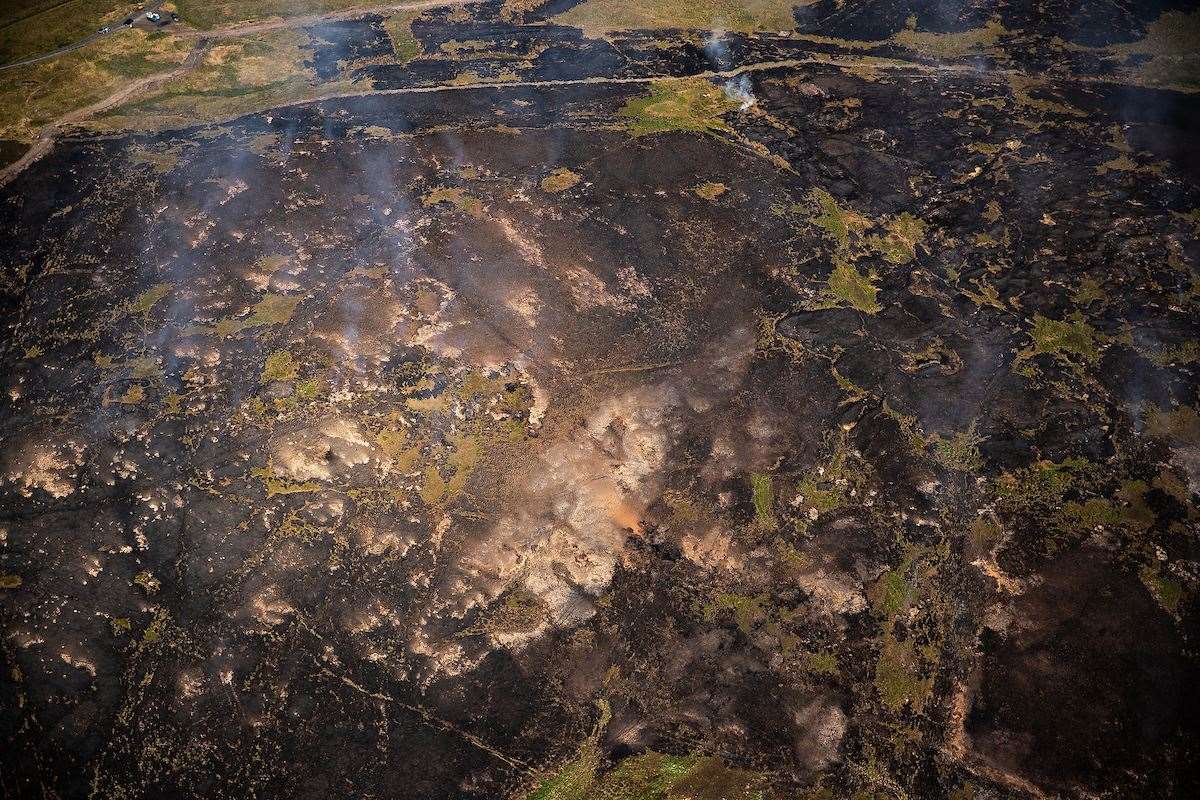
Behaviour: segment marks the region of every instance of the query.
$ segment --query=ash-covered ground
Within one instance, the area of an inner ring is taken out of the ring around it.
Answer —
[[[312,69],[355,88],[219,122],[147,132],[72,132],[0,190],[0,382],[0,794],[14,798],[470,798],[708,800],[883,798],[1195,797],[1200,785],[1196,626],[1200,605],[1200,240],[1200,102],[1184,85],[1164,89],[1145,77],[1195,68],[1192,9],[1157,2],[1132,11],[1105,2],[820,2],[796,8],[794,32],[634,31],[602,37],[567,25],[583,6],[569,0],[428,9],[411,27],[429,59],[378,64],[389,34],[372,13],[313,24]]]

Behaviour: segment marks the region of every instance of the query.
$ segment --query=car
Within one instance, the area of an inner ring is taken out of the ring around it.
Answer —
[[[156,22],[161,19],[161,15],[155,12],[150,12],[146,14],[146,18],[151,21]]]
[[[105,34],[109,32],[110,30],[109,26],[104,26],[100,28],[99,27],[98,32],[100,34]]]
[[[133,23],[133,18],[126,18],[122,24],[126,27],[132,27]]]

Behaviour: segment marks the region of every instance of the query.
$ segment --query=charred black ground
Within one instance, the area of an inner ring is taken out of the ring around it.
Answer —
[[[665,29],[601,29],[584,2],[502,2],[413,10],[400,27],[384,9],[304,21],[298,51],[311,83],[276,90],[255,114],[207,120],[223,89],[166,82],[57,132],[53,147],[0,188],[4,392],[0,404],[0,793],[7,797],[305,797],[594,799],[1193,797],[1199,787],[1195,637],[1200,579],[1200,343],[1200,177],[1195,12],[1174,4],[829,2],[796,7],[791,30],[763,30],[718,3],[730,29]],[[224,53],[219,29],[195,52]]]

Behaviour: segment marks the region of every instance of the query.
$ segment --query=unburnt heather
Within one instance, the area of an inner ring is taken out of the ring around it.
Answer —
[[[1200,177],[1195,13],[1166,1],[1127,11],[1102,3],[505,2],[349,9],[350,3],[178,3],[183,25],[154,34],[131,32],[26,71],[0,108],[12,163],[0,192],[0,627],[0,793],[6,797],[459,798],[530,800],[1193,797],[1200,788],[1195,640],[1200,601],[1200,343]]]

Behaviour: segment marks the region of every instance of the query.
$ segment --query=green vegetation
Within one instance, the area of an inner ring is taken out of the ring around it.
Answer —
[[[843,209],[825,189],[815,188],[810,194],[810,201],[816,210],[812,218],[813,224],[823,229],[828,236],[841,248],[849,247],[851,232],[860,233],[870,228],[873,223],[868,218],[851,210]]]
[[[298,372],[298,365],[289,351],[276,351],[267,357],[262,372],[260,382],[265,384],[274,381],[286,381],[296,379]]]
[[[877,236],[870,237],[868,243],[892,264],[907,264],[916,257],[917,247],[923,243],[926,231],[926,223],[906,211],[885,223],[886,233],[883,237]]]
[[[815,653],[810,653],[806,655],[803,661],[805,670],[810,673],[816,675],[836,675],[838,672],[838,662],[835,654],[828,651],[823,651]]]
[[[1143,582],[1159,604],[1169,613],[1176,614],[1181,603],[1186,599],[1188,592],[1180,582],[1170,577],[1164,575],[1149,567],[1144,567],[1140,574]]]
[[[164,71],[177,65],[186,57],[187,43],[175,37],[155,37],[137,29],[104,38],[83,48],[52,59],[6,71],[0,81],[0,139],[31,141],[41,127],[68,114],[96,103],[111,95],[130,81]]]
[[[749,596],[726,592],[718,592],[703,610],[703,616],[706,622],[716,621],[723,612],[732,612],[735,623],[740,631],[748,635],[752,632],[756,625],[767,619],[768,615],[766,608],[767,596],[763,594]]]
[[[206,0],[174,0],[181,20],[197,28],[206,29],[229,26],[238,23],[274,18],[316,15],[362,6],[362,0],[225,0],[221,2],[210,2]]]
[[[750,479],[756,522],[762,528],[768,530],[775,530],[778,526],[773,510],[775,497],[772,477],[766,474],[752,473]]]
[[[1064,462],[1041,461],[1012,473],[1004,473],[995,481],[995,490],[1000,498],[1016,510],[1039,508],[1055,508],[1059,506],[1066,492],[1074,486],[1078,480],[1089,475],[1094,469],[1094,465],[1084,459],[1070,459]]]
[[[148,316],[155,305],[169,294],[172,288],[171,284],[167,283],[158,283],[148,289],[133,301],[131,308],[132,312],[144,317]]]
[[[249,314],[243,317],[228,317],[219,321],[215,328],[216,335],[224,337],[237,334],[244,330],[259,327],[285,324],[290,320],[301,298],[271,294],[267,294],[264,298],[253,306]]]
[[[795,26],[793,7],[810,4],[811,0],[668,0],[586,0],[553,19],[557,23],[581,28],[587,37],[598,37],[611,32],[638,29],[684,28],[708,31],[721,30],[752,32],[757,30],[776,31],[791,31]]]
[[[923,32],[915,30],[916,17],[910,17],[907,26],[892,37],[893,41],[912,50],[945,58],[952,58],[986,50],[996,45],[1002,36],[1008,33],[997,16],[992,18],[982,27],[959,32],[943,33]]]
[[[422,206],[431,207],[442,203],[446,203],[453,206],[460,211],[475,217],[481,217],[483,213],[482,203],[461,187],[437,187],[425,193],[421,198]]]
[[[695,194],[703,199],[714,201],[726,193],[728,188],[724,183],[718,182],[706,182],[700,184],[692,189]]]
[[[674,756],[652,751],[622,760],[605,773],[601,771],[603,760],[597,742],[611,715],[608,703],[600,700],[601,717],[593,733],[583,745],[578,756],[542,782],[527,796],[526,800],[762,800],[766,780],[759,773],[729,767],[718,758],[698,755]]]
[[[321,488],[318,483],[311,481],[300,482],[289,479],[276,473],[272,466],[269,462],[265,467],[251,469],[251,475],[260,478],[268,499],[278,495],[284,495],[316,491]]]
[[[895,712],[909,702],[915,711],[921,710],[932,692],[933,678],[921,678],[918,667],[918,659],[912,639],[898,640],[890,634],[885,637],[875,672],[875,683],[883,704]]]
[[[827,280],[827,294],[834,303],[848,305],[863,313],[874,314],[883,309],[877,301],[878,288],[874,285],[872,277],[862,275],[849,263],[839,263]]]
[[[44,54],[71,44],[92,34],[105,23],[118,23],[126,14],[140,6],[127,0],[73,0],[69,3],[58,0],[8,0],[0,12],[0,64],[5,64]]]
[[[304,49],[310,38],[301,31],[284,29],[236,38],[223,39],[211,46],[193,69],[164,81],[160,85],[98,118],[91,126],[103,129],[150,129],[191,124],[201,121],[218,121],[272,106],[313,97],[321,91],[333,90],[340,85],[337,80],[319,83],[306,63],[310,54]],[[183,41],[173,37],[164,37],[170,41]]]
[[[1096,361],[1099,357],[1099,345],[1100,335],[1086,321],[1082,314],[1077,311],[1072,313],[1067,320],[1055,320],[1036,313],[1030,335],[1033,341],[1032,346],[1021,351],[1014,362],[1014,367],[1019,368],[1024,361],[1041,354],[1049,354],[1070,364],[1086,364]]]
[[[578,184],[582,179],[580,175],[571,170],[564,167],[560,167],[551,172],[551,173],[541,180],[540,185],[543,191],[550,193],[557,193],[568,190]]]
[[[729,130],[721,116],[738,108],[738,104],[729,98],[721,88],[704,79],[690,78],[681,80],[665,80],[654,83],[648,95],[628,101],[619,114],[625,119],[627,128],[632,135],[639,136],[669,131],[711,132]]]
[[[949,438],[944,438],[935,433],[929,437],[933,446],[932,456],[935,461],[949,469],[971,473],[975,472],[983,466],[983,458],[977,446],[984,440],[977,435],[975,423],[973,421],[966,431],[956,433]]]
[[[0,575],[0,589],[5,589],[9,590],[19,588],[22,584],[22,579],[20,576],[11,574]]]
[[[383,25],[391,40],[396,59],[399,64],[406,64],[422,54],[423,48],[420,42],[412,32],[412,23],[420,14],[402,12],[390,16],[385,19]]]

